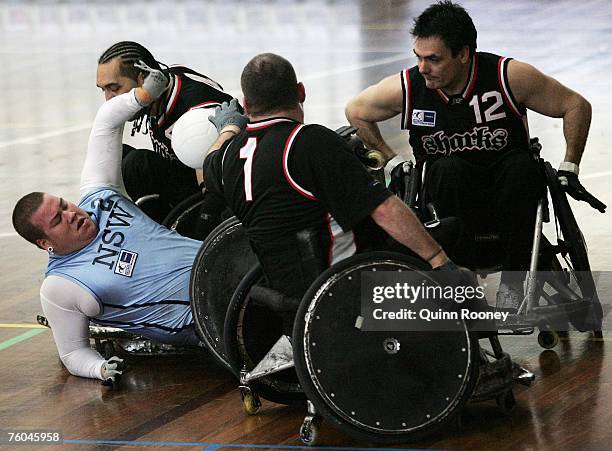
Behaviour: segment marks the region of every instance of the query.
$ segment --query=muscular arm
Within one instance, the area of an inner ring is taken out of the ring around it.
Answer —
[[[358,135],[364,142],[368,148],[379,150],[391,159],[395,154],[382,137],[377,123],[391,118],[402,112],[403,95],[401,85],[400,74],[388,77],[364,90],[347,104],[345,111],[346,116],[350,124],[358,128]]]
[[[410,249],[422,258],[426,260],[433,256],[440,249],[440,245],[429,235],[418,219],[412,212],[400,199],[395,196],[390,196],[373,211],[371,215],[375,222],[397,241]],[[448,259],[444,250],[429,261],[430,265],[435,268],[445,263]]]
[[[234,125],[228,125],[223,128],[219,134],[219,136],[215,142],[211,146],[207,151],[206,156],[207,156],[211,153],[216,151],[223,147],[224,144],[235,136],[240,133],[241,129]]]
[[[101,368],[105,360],[89,346],[89,321],[88,316],[93,316],[99,313],[99,305],[90,293],[78,285],[66,279],[56,276],[49,276],[44,281],[40,291],[42,308],[51,328],[58,352],[61,360],[70,373],[76,376],[101,379]]]
[[[125,122],[141,109],[153,101],[153,100],[144,89],[139,87],[127,93],[115,97],[102,104],[95,117],[88,143],[87,153],[81,175],[80,192],[81,198],[94,188],[105,187],[110,187],[119,191],[124,192],[121,170],[122,148],[122,139]]]
[[[550,117],[563,118],[563,130],[566,142],[566,151],[564,161],[579,164],[584,150],[589,130],[591,118],[591,105],[586,99],[576,92],[568,88],[553,78],[544,74],[529,64],[513,60],[508,64],[508,80],[512,91],[517,101],[523,104],[529,109]]]

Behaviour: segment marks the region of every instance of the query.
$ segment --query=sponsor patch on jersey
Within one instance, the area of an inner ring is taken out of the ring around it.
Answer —
[[[126,250],[121,250],[119,256],[118,260],[115,267],[114,273],[127,277],[131,277],[133,273],[137,259],[138,255],[137,253]]]
[[[414,109],[412,115],[412,125],[419,126],[423,126],[434,127],[436,119],[436,111],[420,110]]]

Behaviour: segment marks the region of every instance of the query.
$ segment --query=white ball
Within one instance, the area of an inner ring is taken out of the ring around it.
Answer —
[[[200,107],[188,111],[179,118],[175,123],[172,130],[171,144],[174,151],[179,160],[184,164],[195,169],[202,169],[204,159],[209,149],[219,136],[215,126],[209,121],[208,117],[214,114],[214,107]]]

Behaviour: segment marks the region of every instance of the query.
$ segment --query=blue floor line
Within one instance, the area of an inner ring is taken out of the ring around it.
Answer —
[[[63,443],[84,444],[113,445],[132,445],[151,446],[155,445],[170,446],[201,446],[203,450],[215,450],[221,448],[251,448],[274,449],[300,449],[309,450],[314,449],[337,450],[363,450],[374,451],[383,450],[387,451],[394,450],[409,450],[409,448],[371,448],[349,447],[310,446],[280,445],[258,444],[224,443],[188,442],[165,442],[143,441],[102,440],[90,440],[64,439]]]

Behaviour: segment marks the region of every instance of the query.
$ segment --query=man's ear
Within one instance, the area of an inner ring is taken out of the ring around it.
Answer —
[[[299,82],[297,87],[298,89],[298,102],[300,103],[304,103],[306,98],[305,88],[302,82]]]
[[[465,45],[459,52],[459,56],[461,63],[466,64],[470,61],[470,53],[469,46]]]
[[[249,106],[247,98],[243,96],[243,98],[242,105],[244,110],[247,115],[249,114]]]
[[[142,87],[142,86],[144,82],[145,76],[141,71],[138,75],[136,82],[138,87]]]
[[[52,246],[50,241],[47,239],[43,238],[41,239],[37,239],[36,241],[36,245],[40,248],[44,250],[46,250],[50,247]]]

